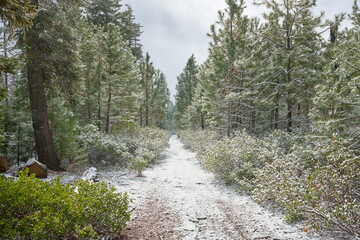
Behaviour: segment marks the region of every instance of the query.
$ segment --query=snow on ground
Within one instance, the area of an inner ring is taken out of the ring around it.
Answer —
[[[124,239],[254,239],[293,240],[302,239],[308,240],[313,239],[335,239],[328,236],[304,232],[304,226],[300,224],[290,225],[285,222],[285,216],[278,212],[268,210],[253,201],[250,197],[237,194],[233,189],[218,183],[212,174],[203,170],[196,159],[196,154],[185,148],[175,135],[170,138],[170,147],[166,152],[166,158],[144,172],[145,177],[135,177],[135,175],[129,175],[124,171],[100,172],[100,179],[106,181],[110,184],[115,185],[118,191],[127,191],[132,199],[133,217],[128,230],[126,230]]]

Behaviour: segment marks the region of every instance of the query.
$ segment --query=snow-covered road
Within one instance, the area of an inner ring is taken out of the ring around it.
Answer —
[[[124,239],[254,239],[279,239],[284,240],[295,239],[329,239],[329,237],[305,233],[303,225],[289,225],[285,223],[284,215],[268,210],[254,202],[249,197],[237,194],[232,189],[217,182],[212,174],[202,169],[196,158],[196,154],[185,148],[176,136],[172,136],[170,140],[170,148],[166,151],[165,158],[144,172],[144,177],[138,177],[121,172],[100,172],[101,179],[115,185],[119,191],[127,191],[133,200],[132,207],[134,208],[132,220],[129,224],[129,229],[124,232]]]

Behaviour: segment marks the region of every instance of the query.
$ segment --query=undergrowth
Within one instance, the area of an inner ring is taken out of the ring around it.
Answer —
[[[47,182],[36,179],[33,173],[29,178],[27,171],[19,172],[19,179],[15,180],[4,176],[0,176],[0,239],[94,239],[109,234],[115,234],[119,235],[130,219],[129,203],[130,201],[127,193],[116,193],[114,188],[109,188],[106,183],[90,183],[89,181],[79,180],[73,183],[64,186],[60,182],[60,178]]]
[[[286,218],[289,222],[304,220],[311,223],[313,229],[320,230],[329,229],[347,233],[360,238],[360,157],[348,148],[349,143],[334,134],[332,139],[318,138],[310,135],[306,136],[301,136],[280,131],[276,131],[262,138],[258,138],[250,135],[245,132],[238,133],[232,138],[219,138],[214,132],[209,134],[209,131],[183,131],[179,133],[183,142],[199,153],[199,158],[205,168],[215,173],[229,184],[235,184],[243,190],[247,190],[255,200],[262,202],[271,201],[280,204],[287,212]]]

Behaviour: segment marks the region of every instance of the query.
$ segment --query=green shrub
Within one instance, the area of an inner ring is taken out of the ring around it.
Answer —
[[[129,200],[127,193],[115,193],[115,188],[110,188],[104,183],[90,183],[89,181],[79,180],[74,183],[63,186],[60,182],[60,178],[47,183],[38,179],[33,175],[28,178],[27,171],[19,172],[19,178],[17,181],[0,175],[0,239],[13,239],[18,235],[23,238],[27,237],[35,239],[74,238],[76,239],[95,238],[104,234],[111,233],[119,234],[126,227],[126,222],[130,220]]]
[[[137,173],[139,175],[137,176],[142,176],[142,172],[145,170],[148,165],[148,161],[142,158],[135,158],[129,162],[128,169],[129,171],[133,171]]]
[[[336,136],[334,136],[330,144],[321,147],[321,158],[319,158],[314,170],[306,179],[306,185],[304,193],[306,204],[303,210],[308,217],[313,221],[313,225],[316,229],[329,228],[347,232],[360,238],[360,162],[360,158],[352,152],[348,150],[343,141]]]
[[[255,176],[253,182],[254,187],[252,193],[254,199],[260,202],[271,201],[278,203],[286,209],[286,221],[291,222],[305,218],[301,210],[304,204],[305,204],[302,197],[302,193],[305,186],[305,180],[306,174],[304,174],[304,169],[299,160],[295,155],[289,154],[283,154],[281,155],[277,155],[272,162],[268,163],[262,168],[254,171]]]
[[[300,219],[306,219],[312,223],[312,227],[318,230],[329,229],[347,232],[347,233],[360,237],[360,170],[360,158],[348,149],[343,142],[335,136],[328,144],[320,144],[316,147],[318,150],[316,154],[312,154],[314,158],[315,165],[311,167],[306,166],[307,161],[304,161],[294,154],[286,154],[277,156],[274,161],[262,168],[255,171],[253,197],[260,201],[266,201],[270,200],[278,203],[287,210],[287,220],[292,221]]]
[[[262,141],[249,135],[244,131],[240,133],[236,133],[235,137],[231,138],[225,138],[222,140],[217,141],[202,154],[200,154],[200,160],[206,168],[215,173],[222,178],[225,179],[227,184],[236,183],[245,188],[251,188],[251,181],[254,177],[254,171],[259,168],[263,167],[265,163],[272,160],[273,156],[272,152],[267,151]]]

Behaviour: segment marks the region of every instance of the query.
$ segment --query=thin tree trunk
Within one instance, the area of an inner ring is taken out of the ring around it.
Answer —
[[[286,125],[287,132],[291,132],[292,130],[292,107],[291,96],[292,98],[291,86],[288,90],[287,95],[287,127]],[[287,51],[291,51],[291,31],[289,23],[287,21],[286,25],[287,49]],[[287,74],[286,72],[287,77],[287,81],[288,85],[290,85],[292,80],[291,71],[291,67],[292,67],[290,58],[288,58],[287,67]],[[289,5],[287,5],[287,15],[291,14],[290,13]]]
[[[298,105],[297,113],[298,117],[298,124],[297,124],[299,131],[301,128],[301,123],[302,125],[301,118],[301,106],[299,103]]]
[[[204,130],[205,130],[205,122],[204,115],[201,111],[200,115],[201,117],[201,129]]]
[[[98,128],[100,132],[101,130],[101,77],[99,77],[98,84],[98,117],[97,115],[98,121]]]
[[[287,128],[286,126],[287,132],[291,132],[292,130],[292,105],[290,100],[291,99],[287,99]],[[290,90],[287,95],[288,98],[290,97]]]
[[[92,103],[91,102],[91,89],[92,91],[91,81],[89,76],[87,76],[87,103],[88,117],[90,121],[92,119],[91,108]]]
[[[149,104],[148,100],[149,96],[149,91],[148,87],[149,75],[148,70],[149,72],[148,66],[146,66],[145,84],[145,126],[149,126]]]
[[[108,100],[107,112],[106,117],[106,125],[105,132],[108,133],[109,133],[110,127],[110,120],[111,104],[111,97],[112,99],[111,91],[112,87],[111,89],[111,84],[109,84]]]
[[[4,143],[4,153],[6,159],[8,156],[8,150],[7,152],[8,144],[8,122],[8,107],[9,103],[8,92],[8,74],[5,72],[4,76],[6,93],[5,100],[4,120],[4,132],[5,136]],[[3,44],[4,46],[4,57],[7,58],[7,50],[8,52],[7,45],[7,39],[6,32],[5,30],[3,34],[4,40]]]
[[[274,113],[275,117],[274,122],[275,120],[274,126],[277,131],[279,128],[279,110],[278,97],[278,93],[277,95],[277,101],[275,107]]]
[[[17,166],[21,165],[20,164],[20,145],[21,135],[20,137],[21,131],[21,127],[20,116],[18,119],[18,132],[17,136],[18,134],[17,143]]]

